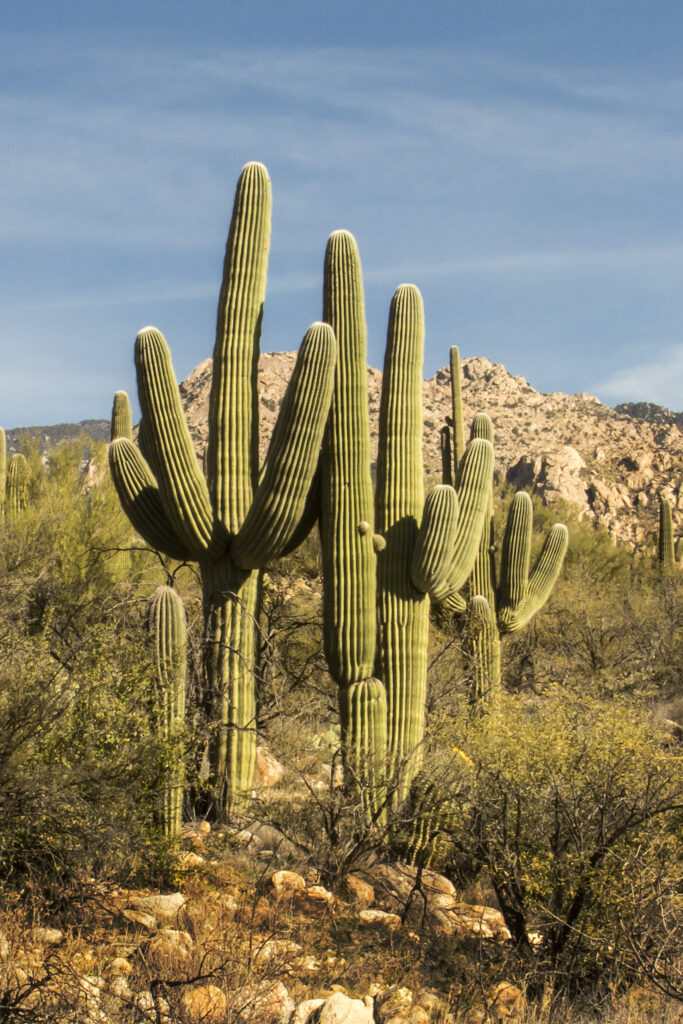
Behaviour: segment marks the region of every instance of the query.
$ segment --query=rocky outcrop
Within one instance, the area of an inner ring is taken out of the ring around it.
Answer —
[[[656,529],[659,493],[671,500],[677,535],[683,528],[683,435],[675,413],[651,420],[607,407],[590,394],[540,394],[522,377],[510,375],[503,366],[484,358],[463,359],[463,404],[468,421],[478,412],[487,412],[493,420],[496,438],[496,466],[498,474],[516,487],[530,489],[550,504],[562,499],[575,503],[581,515],[602,523],[620,541],[640,542]],[[439,432],[450,410],[450,370],[445,367],[424,383],[424,455],[427,475],[435,482],[441,474]],[[259,367],[261,457],[265,455],[279,406],[295,360],[295,353],[262,354]],[[199,365],[180,387],[197,453],[202,457],[205,443],[212,361],[208,359]],[[376,456],[381,372],[368,368],[368,380],[373,460]]]

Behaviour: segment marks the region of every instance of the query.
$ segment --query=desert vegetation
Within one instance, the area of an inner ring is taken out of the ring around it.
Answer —
[[[0,545],[0,1021],[128,1021],[471,1023],[508,1018],[532,1022],[677,1020],[683,1000],[681,697],[682,605],[670,507],[663,500],[659,549],[635,551],[579,517],[570,504],[546,507],[534,496],[512,490],[494,476],[495,428],[482,408],[469,433],[462,414],[457,349],[451,355],[452,414],[441,432],[443,482],[425,489],[421,393],[424,328],[421,296],[412,285],[399,286],[389,311],[374,488],[369,439],[362,276],[353,236],[335,231],[325,256],[323,321],[306,331],[263,467],[259,467],[254,387],[270,225],[270,182],[262,165],[247,165],[238,185],[221,290],[206,452],[194,454],[165,340],[154,327],[139,332],[136,355],[142,421],[134,437],[128,398],[115,395],[110,446],[86,439],[41,451],[29,444],[6,465]]]

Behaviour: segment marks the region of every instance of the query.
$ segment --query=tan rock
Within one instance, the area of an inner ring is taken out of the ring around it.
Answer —
[[[294,1000],[290,996],[286,987],[281,981],[262,981],[254,986],[247,986],[232,995],[230,1001],[233,1012],[237,1012],[240,1020],[252,1024],[288,1024],[295,1008]]]
[[[157,919],[151,914],[129,908],[125,908],[122,912],[123,918],[132,924],[143,928],[148,931],[152,932],[157,929]]]
[[[494,986],[487,994],[487,1007],[490,1013],[499,1020],[508,1018],[521,1016],[526,1011],[526,1003],[522,991],[512,983],[503,981]]]
[[[65,933],[59,929],[51,927],[39,927],[33,929],[32,934],[33,940],[40,945],[59,945],[63,943],[65,939]]]
[[[352,904],[357,907],[363,909],[370,907],[375,901],[375,893],[371,884],[361,878],[357,875],[351,873],[344,876],[343,881],[343,889],[347,897]]]
[[[255,789],[270,788],[278,784],[284,776],[285,770],[283,765],[263,746],[257,746],[256,755],[254,778],[253,784]]]
[[[367,927],[392,930],[397,930],[401,925],[401,918],[396,914],[376,909],[366,909],[360,911],[359,916],[360,924]]]
[[[186,961],[190,959],[194,946],[193,940],[188,932],[169,928],[165,928],[158,932],[150,941],[147,948],[148,958],[160,965],[169,960],[176,963]]]
[[[228,1003],[225,993],[214,984],[206,984],[187,990],[183,995],[181,1001],[183,1010],[189,1019],[197,1024],[223,1024],[227,1013]]]
[[[113,975],[118,975],[127,976],[131,974],[133,969],[132,965],[129,960],[124,957],[116,957],[109,965],[109,972]]]
[[[317,998],[303,1001],[297,1006],[289,1024],[307,1024],[313,1015],[325,1002],[325,998]]]
[[[318,1024],[374,1024],[373,1008],[366,1005],[359,999],[353,999],[340,992],[336,992],[326,1000],[319,1012]]]
[[[290,897],[295,893],[306,891],[306,883],[304,878],[296,872],[287,870],[279,870],[274,873],[272,877],[271,882],[276,898],[281,899],[286,897]]]
[[[131,899],[130,904],[132,908],[152,915],[162,921],[174,922],[179,912],[186,902],[185,897],[179,892],[174,893],[135,897]]]

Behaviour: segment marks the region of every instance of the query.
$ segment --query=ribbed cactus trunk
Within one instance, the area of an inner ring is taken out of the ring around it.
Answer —
[[[376,642],[376,554],[374,546],[373,491],[370,470],[370,443],[366,353],[367,345],[363,287],[360,260],[355,240],[348,232],[336,231],[329,238],[325,254],[323,296],[323,320],[331,326],[337,339],[338,353],[333,395],[321,459],[321,498],[320,529],[323,565],[324,647],[330,673],[338,687],[343,751],[347,776],[366,805],[364,809],[371,818],[381,813],[386,769],[386,695],[383,683],[374,677]]]
[[[7,465],[6,450],[6,435],[4,429],[0,427],[0,520],[4,516],[5,510],[6,476]]]
[[[660,496],[659,515],[658,549],[657,558],[660,569],[666,572],[670,572],[675,568],[676,562],[673,528],[673,521],[671,503],[665,498]]]
[[[174,842],[180,838],[182,822],[183,794],[185,777],[182,745],[185,726],[187,655],[185,609],[179,594],[170,586],[160,586],[155,592],[150,603],[150,629],[153,636],[158,690],[157,695],[158,729],[166,748],[163,790],[160,802],[160,817],[164,834],[169,841]]]
[[[424,504],[422,437],[422,375],[424,340],[424,317],[421,295],[413,285],[401,285],[391,301],[379,419],[379,443],[377,469],[376,528],[387,544],[378,554],[378,627],[377,674],[384,682],[387,697],[389,762],[392,777],[399,780],[397,799],[402,800],[421,763],[425,721],[429,597],[415,588],[411,580],[411,566]]]
[[[7,464],[6,477],[5,506],[6,514],[9,519],[16,519],[25,509],[27,505],[27,494],[29,470],[27,460],[20,452],[12,456]]]
[[[136,342],[136,364],[142,420],[139,433],[140,453],[125,436],[118,436],[110,445],[110,464],[120,500],[134,527],[153,546],[175,559],[197,561],[202,579],[205,623],[204,667],[210,722],[209,752],[215,808],[221,818],[240,808],[250,791],[255,760],[257,689],[256,642],[261,570],[301,538],[331,398],[337,345],[330,326],[314,323],[304,337],[262,470],[259,475],[257,374],[270,230],[270,180],[262,164],[247,164],[238,183],[227,245],[218,310],[209,411],[206,479],[199,468],[182,408],[168,350],[162,335],[152,327],[141,331]]]

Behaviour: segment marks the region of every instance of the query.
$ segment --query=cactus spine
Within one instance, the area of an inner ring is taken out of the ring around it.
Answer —
[[[546,603],[561,569],[568,544],[568,532],[563,524],[555,524],[548,533],[538,560],[530,574],[530,559],[533,519],[533,508],[529,494],[520,491],[515,495],[508,515],[502,548],[500,585],[496,583],[495,543],[493,532],[493,473],[491,468],[488,487],[489,525],[482,533],[477,556],[469,584],[468,619],[464,633],[465,646],[471,657],[473,677],[471,689],[472,704],[478,710],[494,710],[501,688],[501,634],[520,631]],[[490,420],[485,414],[478,414],[472,423],[471,437],[493,443],[493,428]],[[452,384],[454,434],[463,420],[459,380]],[[459,372],[459,358],[451,352],[451,369]]]
[[[17,453],[10,458],[6,472],[6,511],[8,518],[14,519],[27,507],[27,491],[29,470],[27,461],[23,454]]]
[[[159,733],[166,745],[166,751],[171,760],[166,769],[160,812],[162,826],[166,838],[173,842],[179,838],[182,824],[182,813],[184,774],[182,762],[178,760],[178,746],[182,740],[185,718],[186,678],[186,626],[184,605],[177,591],[168,586],[160,586],[155,592],[150,603],[150,629],[153,636],[158,692]]]
[[[223,817],[251,790],[256,748],[256,628],[262,567],[287,550],[306,510],[307,496],[314,477],[333,385],[337,344],[330,326],[315,323],[304,337],[260,479],[258,461],[257,372],[270,231],[270,181],[264,165],[252,163],[245,166],[238,182],[225,257],[214,352],[205,479],[195,457],[165,339],[155,328],[146,328],[137,336],[135,357],[142,417],[139,452],[126,436],[118,436],[110,446],[110,467],[123,506],[135,528],[147,542],[173,558],[197,561],[202,579],[205,626],[204,665],[212,722],[209,753],[216,811]]]
[[[670,571],[675,568],[676,560],[673,531],[673,521],[671,503],[665,498],[660,495],[659,517],[658,552],[657,557],[659,566],[662,571]]]

